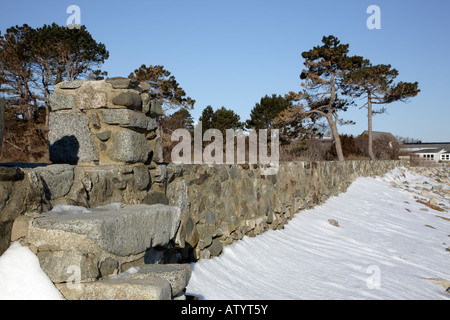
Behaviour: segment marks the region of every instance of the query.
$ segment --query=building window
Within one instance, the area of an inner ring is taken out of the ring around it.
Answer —
[[[448,161],[450,160],[450,154],[443,154],[445,155],[441,155],[441,160]]]

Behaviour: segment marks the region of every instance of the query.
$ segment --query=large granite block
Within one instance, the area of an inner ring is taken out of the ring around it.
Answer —
[[[149,143],[144,135],[135,132],[130,130],[124,129],[124,130],[114,134],[111,139],[108,146],[107,153],[112,160],[130,163],[150,163],[153,151]]]
[[[98,152],[95,146],[89,127],[89,123],[87,115],[83,113],[51,113],[49,119],[49,144],[50,160],[54,163],[61,163],[76,164],[80,161],[90,162],[91,161],[97,161],[99,157]]]

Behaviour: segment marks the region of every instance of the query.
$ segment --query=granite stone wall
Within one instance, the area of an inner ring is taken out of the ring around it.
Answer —
[[[0,167],[0,254],[6,250],[12,240],[18,240],[11,233],[17,217],[41,215],[57,205],[70,205],[93,208],[113,203],[132,205],[144,204],[148,205],[161,204],[179,207],[181,212],[180,222],[174,238],[167,244],[151,254],[154,264],[160,261],[170,263],[208,258],[220,255],[224,246],[248,236],[255,236],[269,229],[280,229],[298,212],[324,202],[330,197],[345,191],[356,177],[382,175],[395,167],[408,165],[403,161],[348,161],[344,162],[299,162],[281,163],[277,175],[261,175],[261,168],[255,165],[157,165],[133,164],[84,166],[80,165],[58,164],[42,166]]]

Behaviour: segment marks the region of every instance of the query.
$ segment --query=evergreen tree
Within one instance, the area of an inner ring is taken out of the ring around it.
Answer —
[[[288,101],[283,97],[279,95],[274,94],[271,96],[267,95],[261,98],[260,102],[255,105],[252,109],[250,115],[250,119],[246,121],[245,127],[249,129],[252,128],[257,131],[260,129],[270,129],[274,125],[274,121],[278,114],[288,108],[292,107],[292,102]]]
[[[319,117],[325,117],[331,129],[336,147],[337,155],[340,162],[345,160],[337,127],[338,123],[341,123],[338,114],[341,111],[346,111],[351,102],[341,97],[344,75],[348,72],[360,66],[363,59],[357,56],[349,57],[348,52],[349,44],[343,44],[334,36],[323,37],[321,46],[317,46],[310,50],[302,53],[302,56],[305,60],[304,64],[306,68],[301,72],[300,79],[303,80],[303,91],[298,93],[290,92],[286,97],[288,100],[295,101],[305,100],[306,102],[304,114]]]
[[[194,121],[191,114],[190,114],[189,110],[183,108],[179,110],[168,116],[164,116],[162,120],[162,126],[164,130],[168,130],[172,132],[177,129],[182,128],[189,130],[191,132],[193,132],[194,128]]]
[[[203,135],[206,130],[214,128],[213,126],[212,119],[214,112],[213,108],[209,105],[203,110],[201,115],[199,119],[202,123],[202,133]]]
[[[377,160],[373,150],[372,116],[377,113],[382,113],[386,111],[384,107],[379,110],[373,110],[373,104],[388,104],[397,101],[406,101],[410,98],[416,96],[420,91],[418,88],[418,82],[410,83],[400,82],[396,84],[393,82],[398,75],[398,71],[390,66],[382,64],[373,66],[367,59],[362,66],[345,75],[346,89],[348,94],[354,97],[364,97],[367,101],[364,105],[368,110],[368,152],[371,160]]]
[[[141,67],[135,70],[128,77],[132,79],[147,83],[150,87],[150,94],[152,98],[160,100],[167,109],[183,108],[186,109],[193,109],[195,102],[196,101],[186,95],[186,93],[180,86],[173,75],[161,65],[152,66],[152,65],[147,67],[144,63]]]
[[[226,135],[226,129],[243,129],[245,124],[240,121],[240,116],[236,114],[233,110],[227,109],[223,106],[220,108],[214,111],[211,106],[207,106],[202,112],[202,114],[199,120],[202,121],[202,133],[209,129],[217,129],[221,131],[224,136]]]
[[[213,128],[220,130],[225,137],[226,129],[244,129],[244,124],[240,120],[240,116],[236,114],[233,110],[227,109],[222,106],[221,108],[217,109],[214,113],[212,117],[212,122]]]
[[[49,97],[52,92],[54,85],[62,81],[71,81],[80,78],[87,78],[94,72],[101,74],[101,70],[94,70],[108,58],[109,54],[104,45],[95,41],[85,27],[81,25],[80,29],[69,29],[54,23],[50,25],[45,25],[40,28],[34,29],[25,24],[21,27],[17,26],[9,28],[0,39],[0,77],[5,83],[0,90],[5,93],[10,106],[18,106],[23,109],[32,106],[35,112],[41,101],[47,110],[46,122],[48,126]],[[23,113],[23,119],[30,119],[29,114]]]

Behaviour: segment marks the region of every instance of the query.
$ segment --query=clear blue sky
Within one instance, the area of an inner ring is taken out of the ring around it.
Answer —
[[[196,120],[207,105],[212,105],[214,109],[224,106],[235,111],[244,120],[248,119],[252,107],[266,94],[283,94],[300,89],[299,75],[304,64],[300,54],[319,44],[324,35],[335,35],[344,43],[350,43],[350,54],[361,55],[376,63],[390,64],[400,72],[398,80],[411,82],[418,81],[422,93],[408,103],[395,103],[388,106],[388,113],[374,117],[374,130],[391,132],[396,135],[421,139],[425,141],[450,141],[450,103],[448,97],[450,86],[448,76],[450,66],[450,0],[411,1],[397,0],[326,0],[312,1],[290,0],[243,0],[239,1],[197,0],[121,1],[107,0],[1,1],[0,12],[0,29],[3,33],[9,26],[27,24],[37,27],[54,22],[64,26],[69,16],[66,12],[68,6],[74,4],[81,8],[81,21],[97,41],[105,44],[111,55],[103,67],[111,76],[126,76],[141,65],[162,65],[174,75],[187,94],[197,101],[192,114]],[[340,116],[345,119],[354,120],[357,125],[339,127],[342,133],[358,134],[366,129],[366,110],[356,108]],[[381,30],[369,30],[366,26],[368,5],[379,5],[381,12]]]

